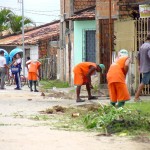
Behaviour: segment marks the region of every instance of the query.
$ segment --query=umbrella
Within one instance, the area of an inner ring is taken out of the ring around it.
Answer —
[[[10,62],[11,63],[14,56],[18,53],[23,53],[23,50],[19,48],[17,48],[13,49],[9,54]]]
[[[4,51],[4,57],[6,58],[6,62],[8,65],[9,61],[9,55],[7,51],[3,49],[0,49],[0,51]]]

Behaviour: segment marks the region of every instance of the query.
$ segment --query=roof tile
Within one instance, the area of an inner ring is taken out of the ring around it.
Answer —
[[[45,25],[44,25],[40,27],[33,29],[29,31],[25,32],[24,37],[24,44],[33,45],[37,44],[38,42],[39,41],[45,39],[52,39],[50,38],[59,36],[59,22],[55,22],[57,23],[51,24],[52,23]],[[0,45],[22,45],[22,34],[18,34],[20,35],[14,35],[8,36],[2,39],[0,39]]]

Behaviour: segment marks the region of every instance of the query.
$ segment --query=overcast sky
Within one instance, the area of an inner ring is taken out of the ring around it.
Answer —
[[[29,18],[33,20],[37,25],[39,25],[51,22],[55,20],[59,19],[60,9],[60,0],[24,0],[24,16]],[[10,9],[14,12],[19,15],[22,15],[22,0],[0,0],[0,8],[6,7]]]

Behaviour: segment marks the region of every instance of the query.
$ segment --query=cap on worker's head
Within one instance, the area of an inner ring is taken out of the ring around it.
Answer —
[[[118,54],[119,58],[120,57],[128,56],[128,51],[124,49],[121,49]]]
[[[105,69],[105,65],[103,64],[99,64],[100,69],[101,67],[102,73],[104,73]]]

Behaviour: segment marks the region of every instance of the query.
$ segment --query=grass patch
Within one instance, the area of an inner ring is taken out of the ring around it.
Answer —
[[[143,115],[145,115],[149,117],[150,117],[150,110],[149,112],[150,108],[150,102],[146,102],[145,100],[145,102],[131,103],[126,103],[125,107],[126,107],[130,109],[135,109],[136,110]]]
[[[58,88],[65,88],[69,87],[69,83],[68,82],[64,82],[59,80],[43,80],[41,81],[40,82],[40,83],[43,89],[51,89],[55,87]]]

